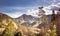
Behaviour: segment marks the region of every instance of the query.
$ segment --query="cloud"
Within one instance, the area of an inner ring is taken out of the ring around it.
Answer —
[[[23,14],[31,15],[34,16],[38,16],[38,11],[39,13],[38,9],[39,11],[38,6],[33,6],[35,7],[1,7],[0,10],[1,13],[4,13],[14,18],[21,16]],[[43,9],[46,13],[45,14],[47,15],[52,14],[52,10],[55,9],[53,10],[58,10],[60,7],[60,3],[56,3],[58,4],[53,4],[46,6],[45,5]]]
[[[60,3],[58,3],[56,4],[50,5],[52,11],[53,10],[59,10],[60,8]]]
[[[30,15],[38,17],[39,11],[39,9],[29,9],[31,10],[27,10],[27,15]],[[44,6],[43,10],[44,10],[46,15],[52,14],[52,13],[49,6]],[[38,7],[37,6],[37,8],[38,8]]]
[[[26,12],[26,8],[22,7],[4,7],[0,8],[0,13],[3,13],[8,15],[13,18],[19,17],[20,16],[25,13],[26,13],[25,10]]]
[[[27,10],[27,15],[38,16],[37,13],[38,15],[38,9],[29,9],[31,10]]]
[[[44,10],[46,15],[52,14],[52,11],[50,10],[50,6],[46,6],[42,9]]]
[[[45,0],[43,1],[48,3],[46,4],[50,3],[48,4],[56,4],[60,2],[60,0]]]
[[[60,8],[60,2],[56,4],[52,4],[48,6],[44,6],[44,10],[45,10],[47,15],[50,14],[52,14],[52,10],[55,10],[55,14],[57,14],[57,12]]]
[[[13,18],[16,18],[22,15],[22,14],[26,14],[28,11],[29,10],[32,8],[34,8],[35,10],[36,6],[35,8],[33,7],[1,7],[0,9],[0,13],[4,13],[8,15]],[[28,12],[28,14],[29,14],[29,13]],[[32,14],[32,13],[31,12],[31,14]]]
[[[16,18],[22,15],[24,13],[18,12],[14,12],[16,13],[4,13],[6,14],[13,18]]]
[[[58,4],[52,4],[48,6],[44,6],[43,10],[47,13],[44,13],[47,15],[52,14],[52,10],[56,10],[58,10],[60,7],[60,3],[56,3]],[[40,12],[38,10],[40,9],[31,9],[27,11],[28,13],[28,15],[37,16],[38,16],[38,12]],[[57,0],[52,0],[55,2]],[[54,13],[56,14],[57,12],[57,11]],[[38,8],[38,7],[37,6],[37,8]]]

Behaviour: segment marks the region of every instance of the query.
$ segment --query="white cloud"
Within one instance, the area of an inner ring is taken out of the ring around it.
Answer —
[[[58,4],[52,4],[48,6],[44,6],[43,10],[47,13],[44,13],[47,15],[52,14],[52,10],[54,10],[58,10],[60,7],[60,3],[56,3]],[[27,14],[29,15],[38,16],[38,11],[39,13],[38,9],[31,9],[26,11],[29,12]],[[53,0],[53,2],[56,2],[56,0]],[[54,13],[56,14],[57,12],[57,11]],[[37,6],[37,8],[38,8],[38,7]]]
[[[45,10],[47,15],[50,14],[52,14],[52,10],[55,10],[55,14],[57,14],[57,12],[60,8],[60,3],[56,3],[58,4],[52,4],[48,6],[44,6],[44,10]]]
[[[26,9],[26,13],[24,14],[35,16],[39,16],[38,15],[39,10],[38,12],[39,9],[37,9],[38,7],[35,8],[34,6],[34,8],[30,7],[25,7],[27,8],[21,7],[23,8],[19,7],[21,8],[17,7],[12,7],[10,8],[21,10]],[[60,8],[60,3],[56,3],[58,4],[52,4],[48,6],[44,6],[43,10],[47,13],[44,13],[47,15],[52,14],[52,10],[50,9],[52,9],[56,10]],[[21,16],[23,14],[25,13],[23,13],[20,11],[16,11],[13,13],[5,13],[14,18]],[[55,1],[56,0],[54,0],[54,1]]]
[[[38,14],[39,10],[39,9],[31,9],[27,10],[27,15],[37,16],[38,17],[39,12]],[[47,15],[52,14],[52,13],[49,6],[45,6],[43,9],[46,13],[45,14]]]
[[[58,3],[56,4],[50,5],[51,9],[54,10],[58,10],[60,7],[60,3]]]
[[[27,15],[38,16],[37,13],[38,13],[38,9],[33,10],[35,9],[33,9],[29,9],[31,10],[27,10]]]
[[[16,18],[22,15],[24,13],[16,12],[14,13],[4,13],[6,14],[13,18]]]
[[[55,4],[56,0],[45,0],[43,1],[51,4]]]
[[[42,9],[44,10],[46,15],[52,14],[51,9],[50,11],[50,6],[46,6]]]

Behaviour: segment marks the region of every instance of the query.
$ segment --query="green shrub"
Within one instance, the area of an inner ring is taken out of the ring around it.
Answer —
[[[14,36],[14,29],[15,31],[14,26],[12,23],[12,22],[13,21],[9,22],[8,26],[7,26],[5,31],[4,32],[3,36]]]

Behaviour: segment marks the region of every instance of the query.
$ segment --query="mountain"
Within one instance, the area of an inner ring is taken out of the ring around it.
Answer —
[[[36,29],[29,28],[22,25],[19,23],[17,21],[10,17],[11,17],[5,14],[0,13],[0,36],[13,36],[13,35],[19,35],[20,36],[19,34],[21,34],[22,35],[23,34],[23,36],[30,35],[31,33],[35,33],[35,32],[33,32]],[[37,31],[36,31],[37,32]],[[29,34],[28,33],[29,33]],[[8,35],[7,35],[8,34]]]
[[[23,14],[23,15],[17,18],[14,19],[18,21],[16,22],[18,22],[25,26],[30,26],[30,27],[36,24],[37,23],[39,18],[37,17],[33,17],[35,16],[29,15]],[[46,17],[48,20],[49,22],[50,20],[51,15],[46,15]]]
[[[0,28],[3,32],[9,25],[14,25],[11,27],[15,27],[12,29],[17,29],[18,28],[17,24],[12,18],[5,14],[0,13]],[[0,32],[1,32],[1,31],[0,30]]]
[[[36,25],[37,22],[39,18],[29,15],[24,14],[21,16],[17,18],[12,18],[9,16],[5,14],[0,13],[0,36],[1,36],[2,33],[2,36],[7,36],[8,33],[8,36],[11,35],[9,36],[17,35],[15,36],[19,35],[20,36],[19,34],[23,34],[23,36],[27,36],[31,35],[31,33],[35,34],[39,34],[40,33],[40,29],[42,29],[42,27],[47,28],[49,28],[49,24],[47,24],[43,23],[43,22],[36,27],[31,27],[35,25]],[[48,14],[46,18],[48,19],[49,22],[51,16],[49,15]],[[7,32],[7,33],[6,34],[6,32]],[[10,33],[9,34],[9,32],[10,32]]]
[[[23,14],[23,15],[15,19],[19,20],[18,21],[23,23],[24,22],[31,22],[31,23],[38,20],[39,19],[30,15]]]
[[[15,34],[13,33],[18,31],[18,28],[20,30],[24,30],[21,28],[26,28],[24,27],[17,22],[15,21],[17,20],[15,20],[9,16],[5,14],[1,13],[0,14],[0,36],[7,36],[12,35],[11,36]],[[7,33],[6,34],[6,32],[7,32]],[[10,32],[10,33],[9,34],[9,32]],[[7,35],[7,34],[8,34],[9,35]]]
[[[0,25],[2,25],[2,24],[6,26],[7,26],[9,22],[13,22],[14,25],[16,25],[15,21],[9,16],[5,14],[0,13],[0,23],[3,23],[1,24]],[[1,27],[2,26],[0,26],[0,27]]]
[[[23,15],[17,18],[14,19],[18,21],[17,22],[21,23],[23,25],[28,26],[32,26],[34,22],[38,21],[38,18],[31,15],[29,15],[23,14]]]
[[[42,23],[38,23],[39,25],[36,26],[36,27],[32,27],[32,26],[36,25],[37,21],[41,22],[38,20],[40,18],[34,17],[30,15],[26,15],[26,14],[24,14],[21,16],[17,18],[11,18],[11,17],[5,14],[0,13],[0,36],[14,36],[14,35],[17,36],[18,35],[21,36],[22,35],[22,36],[28,36],[31,35],[33,33],[35,35],[35,34],[40,34],[40,31],[46,31],[46,30],[50,29],[50,23],[49,24],[43,23],[43,22]],[[46,18],[48,19],[49,22],[51,20],[51,15],[46,15],[47,16]],[[60,17],[57,17],[60,18]],[[45,30],[45,29],[47,29]],[[7,34],[9,34],[7,35]],[[41,18],[40,19],[41,19]],[[56,19],[57,20],[57,19]],[[57,21],[56,22],[57,22]],[[23,34],[23,35],[22,34]]]

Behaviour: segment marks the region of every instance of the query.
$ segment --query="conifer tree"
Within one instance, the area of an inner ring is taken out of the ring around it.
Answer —
[[[45,14],[45,12],[42,8],[44,7],[39,7],[39,14],[40,20],[39,18],[38,24],[39,24],[43,23],[48,24],[48,22],[47,18]],[[47,32],[46,32],[43,34],[41,35],[46,35]],[[48,31],[44,28],[43,26],[44,30],[44,31]],[[41,16],[41,17],[40,18],[40,16]]]

